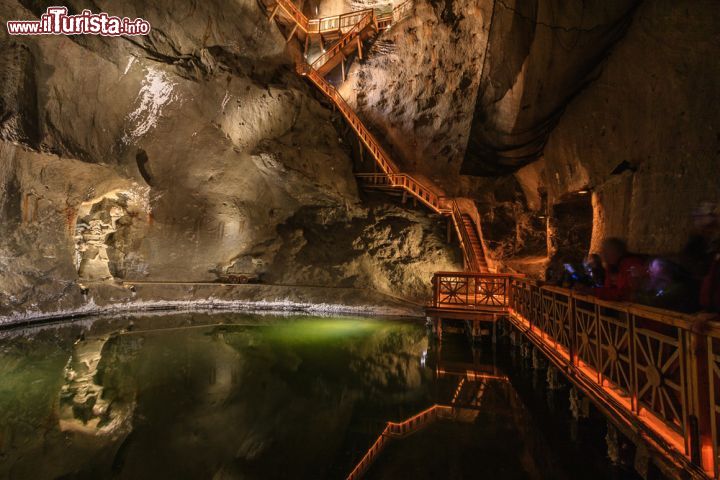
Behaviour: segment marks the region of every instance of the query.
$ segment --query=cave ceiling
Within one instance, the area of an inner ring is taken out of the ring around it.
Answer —
[[[461,174],[480,176],[496,176],[510,174],[541,157],[549,135],[569,102],[599,73],[604,58],[608,56],[614,44],[621,39],[631,22],[639,0],[622,0],[569,2],[561,0],[496,0],[494,3],[488,41],[483,63],[480,84],[466,152],[461,167]]]

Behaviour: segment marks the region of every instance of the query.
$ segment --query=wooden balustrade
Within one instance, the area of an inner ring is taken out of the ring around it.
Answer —
[[[653,440],[679,452],[694,465],[717,478],[719,445],[718,432],[720,425],[720,327],[713,316],[684,314],[633,304],[604,301],[557,287],[541,286],[525,279],[512,279],[510,286],[509,319],[554,361],[606,401],[629,422],[641,422],[644,433],[652,436]]]
[[[415,198],[419,200],[433,211],[439,214],[446,215],[450,212],[444,207],[443,198],[409,174],[399,173],[383,174],[385,173],[361,173],[355,175],[358,180],[369,186],[400,188],[411,194]]]
[[[472,272],[480,272],[480,258],[478,258],[478,254],[475,250],[464,223],[462,211],[461,211],[456,200],[450,200],[451,210],[451,216],[465,259],[466,269]]]
[[[433,296],[432,307],[437,308],[455,308],[473,310],[500,310],[508,308],[511,275],[503,274],[491,274],[460,272],[438,272],[433,275]]]
[[[291,18],[297,25],[301,29],[306,33],[308,32],[309,22],[307,18],[295,5],[291,0],[277,0],[275,7],[275,10],[271,16],[271,19],[277,13],[277,9],[280,8],[284,10],[285,14]]]
[[[606,301],[558,287],[544,286],[516,275],[457,272],[439,272],[433,276],[433,301],[428,310],[434,317],[442,317],[443,310],[456,319],[458,311],[465,312],[468,319],[482,311],[493,315],[505,311],[510,322],[577,385],[597,401],[603,411],[639,434],[648,438],[676,464],[680,463],[695,478],[720,477],[720,319],[717,315],[679,313],[635,304]]]
[[[311,64],[311,68],[316,71],[321,69],[324,65],[337,55],[341,55],[344,48],[358,37],[365,28],[375,23],[374,9],[363,10],[364,13],[360,16],[358,21],[353,25],[351,29],[347,31],[339,41],[334,44],[331,48],[321,55]],[[354,14],[351,18],[356,18]]]
[[[358,136],[382,171],[388,175],[396,174],[400,171],[372,134],[367,129],[334,86],[331,85],[327,80],[308,64],[298,64],[298,72],[306,76],[334,103]]]
[[[315,34],[324,34],[336,32],[340,32],[345,33],[361,21],[364,16],[375,12],[371,9],[364,9],[358,11],[332,16],[308,20],[308,33]]]
[[[393,24],[397,23],[411,15],[414,5],[414,0],[406,0],[406,1],[398,5],[390,11],[388,11],[377,9],[376,14],[377,25],[380,30],[385,30],[390,28]]]

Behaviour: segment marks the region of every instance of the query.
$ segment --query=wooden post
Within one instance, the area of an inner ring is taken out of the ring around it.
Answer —
[[[688,362],[689,386],[688,432],[686,432],[686,440],[688,444],[690,456],[693,462],[708,471],[716,470],[712,452],[713,448],[712,437],[712,417],[711,413],[714,408],[713,402],[710,397],[711,354],[712,348],[712,337],[706,335],[709,316],[698,319],[693,325],[690,331],[684,335],[686,342]]]
[[[452,220],[449,218],[447,218],[446,225],[446,243],[451,243],[452,239]]]
[[[289,43],[293,37],[298,27],[298,24],[296,23],[291,32],[289,36],[286,41],[286,43]]]
[[[405,204],[407,200],[407,191],[405,190],[403,190],[402,197],[402,204]]]
[[[358,35],[357,40],[357,47],[358,51],[359,59],[362,59],[362,45],[360,35]]]
[[[344,83],[346,79],[345,68],[345,59],[343,54],[343,58],[341,60],[342,80]]]
[[[271,23],[274,18],[280,7],[280,4],[278,3],[273,10],[271,15],[269,19],[269,23],[270,21]]]

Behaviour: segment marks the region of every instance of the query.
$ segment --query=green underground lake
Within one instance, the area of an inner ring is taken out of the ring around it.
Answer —
[[[401,422],[436,404],[457,407],[450,416],[428,420],[407,436],[390,439],[363,475],[369,479],[635,479],[630,467],[612,464],[607,458],[606,423],[598,413],[577,421],[570,413],[568,384],[549,390],[544,370],[534,370],[505,337],[472,345],[464,336],[447,334],[439,346],[420,319],[290,316],[231,313],[192,313],[182,312],[92,318],[0,331],[0,479],[344,479],[390,422]]]

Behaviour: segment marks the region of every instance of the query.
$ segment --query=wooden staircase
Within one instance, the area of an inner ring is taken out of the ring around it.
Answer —
[[[332,46],[310,64],[299,60],[295,66],[299,74],[309,79],[337,108],[352,128],[363,146],[373,159],[378,169],[376,173],[363,173],[355,175],[362,186],[381,190],[401,192],[404,197],[409,196],[427,207],[435,213],[450,217],[460,242],[464,257],[465,269],[474,272],[488,272],[480,233],[471,216],[461,210],[455,200],[445,196],[441,189],[429,181],[419,179],[400,170],[375,137],[366,127],[334,86],[325,79],[325,75],[341,64],[344,78],[344,61],[350,53],[356,50],[362,59],[362,42],[369,37],[387,29],[410,14],[412,10],[412,0],[407,1],[388,12],[377,14],[375,10],[369,9],[336,16],[310,20],[289,0],[277,0],[266,8],[271,11],[270,20],[275,20],[289,30],[288,43],[296,34],[299,40],[304,40],[306,53],[311,36],[317,36],[322,44],[326,39],[339,38]]]
[[[342,64],[344,79],[345,73],[344,62],[348,55],[357,50],[360,59],[362,56],[362,45],[363,41],[376,34],[379,30],[374,12],[371,8],[363,11],[355,25],[336,42],[333,46],[314,61],[310,66],[322,76],[326,75],[339,65]],[[354,18],[358,16],[353,14],[350,18]]]

